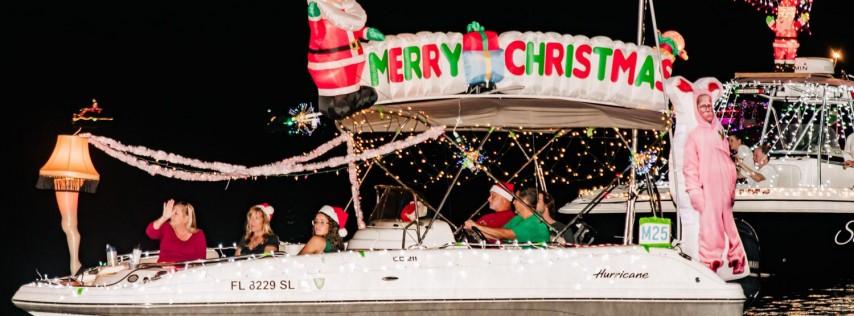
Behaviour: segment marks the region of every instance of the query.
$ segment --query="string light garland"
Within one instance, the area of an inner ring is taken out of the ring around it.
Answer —
[[[628,135],[626,131],[616,131],[609,129],[576,129],[567,131],[555,144],[539,154],[537,163],[541,165],[547,182],[554,185],[568,185],[574,183],[582,186],[596,183],[616,174],[617,169],[621,170],[625,167],[617,157],[626,155],[629,149],[618,139],[617,133]],[[440,139],[436,142],[430,142],[384,157],[388,166],[397,166],[403,168],[397,177],[428,190],[434,185],[445,185],[452,179],[455,172],[460,166],[461,151],[444,139]],[[518,165],[514,162],[523,162],[527,160],[516,147],[521,147],[529,154],[554,136],[557,131],[535,131],[515,129],[501,129],[502,133],[497,133],[486,142],[481,154],[486,156],[480,167],[489,169],[491,173],[509,178]],[[663,144],[657,131],[642,131],[639,140],[639,149],[662,151]],[[450,136],[462,143],[470,143],[478,140],[483,131],[458,131],[458,135]],[[356,142],[369,146],[382,138],[381,134],[360,134],[361,139]],[[523,186],[533,184],[534,174],[522,173],[517,181]],[[455,185],[463,185],[468,181],[475,179],[471,174],[461,177]],[[519,139],[519,144],[509,140],[515,137]],[[587,138],[588,130],[592,138]],[[455,158],[449,162],[448,156]]]
[[[374,158],[418,144],[430,139],[438,138],[443,132],[443,127],[435,127],[420,134],[408,137],[403,140],[390,143],[357,154],[340,157],[334,157],[322,162],[303,163],[317,157],[323,152],[330,150],[340,137],[341,142],[346,142],[350,136],[346,134],[321,146],[307,155],[289,158],[275,163],[253,167],[249,167],[218,162],[206,162],[160,151],[155,151],[139,146],[134,146],[132,153],[117,148],[132,149],[109,138],[86,134],[90,139],[90,144],[119,160],[143,170],[150,174],[164,176],[189,181],[221,181],[263,176],[285,176],[304,171],[316,171]],[[156,157],[167,157],[169,162],[204,169],[200,171],[189,171],[166,167],[151,163],[138,157],[133,152],[152,154]]]
[[[854,131],[854,86],[846,85],[835,85],[825,82],[811,82],[792,80],[754,81],[732,81],[724,85],[724,94],[735,93],[733,99],[742,98],[739,103],[721,97],[715,107],[717,113],[733,112],[731,123],[727,125],[729,132],[740,132],[743,137],[757,135],[754,146],[767,145],[780,162],[795,161],[809,155],[820,155],[829,162],[832,156],[841,157],[845,136]],[[800,181],[792,185],[799,187],[832,186],[831,177],[822,178],[821,184],[817,181]],[[755,124],[744,122],[751,119],[756,120]],[[755,127],[762,127],[762,132],[758,131]]]
[[[782,0],[741,0],[751,6],[757,11],[764,14],[773,15],[777,15],[777,10]],[[796,12],[794,16],[796,19],[803,14],[809,15],[813,5],[813,0],[796,0]],[[808,19],[804,26],[805,30],[807,30],[808,34],[812,34],[809,27],[810,23]]]

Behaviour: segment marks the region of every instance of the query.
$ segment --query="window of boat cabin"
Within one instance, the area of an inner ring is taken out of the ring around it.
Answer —
[[[775,156],[790,155],[817,155],[820,148],[824,159],[841,160],[843,144],[846,136],[852,132],[852,110],[848,103],[831,98],[826,106],[822,117],[822,99],[809,98],[797,93],[796,88],[787,88],[776,93],[777,97],[771,103],[765,94],[736,91],[726,100],[720,100],[716,106],[716,114],[728,134],[738,133],[744,137],[744,144],[752,148],[761,140],[771,146],[770,154]],[[769,111],[769,103],[773,109]],[[779,97],[790,95],[792,97]]]
[[[384,185],[376,185],[375,189],[377,196],[376,205],[369,218],[370,221],[385,219],[399,219],[401,211],[404,207],[415,199],[414,193],[400,186]]]

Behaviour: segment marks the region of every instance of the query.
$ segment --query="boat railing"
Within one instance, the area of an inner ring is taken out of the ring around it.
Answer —
[[[630,165],[618,175],[594,197],[590,201],[581,211],[577,213],[575,217],[567,223],[566,227],[558,232],[552,241],[564,234],[566,230],[575,225],[583,220],[584,216],[591,212],[602,200],[618,186],[619,186],[620,180],[624,175],[632,169]]]

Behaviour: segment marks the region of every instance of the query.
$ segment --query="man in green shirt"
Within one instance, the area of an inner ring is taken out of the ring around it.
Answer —
[[[464,222],[464,229],[470,230],[475,226],[489,239],[511,241],[516,240],[521,243],[527,242],[536,243],[548,242],[550,237],[546,224],[542,222],[540,218],[534,214],[534,210],[530,206],[536,205],[537,201],[537,191],[532,187],[517,193],[518,199],[514,200],[513,204],[516,214],[510,221],[501,228],[493,228],[481,225],[471,220]]]

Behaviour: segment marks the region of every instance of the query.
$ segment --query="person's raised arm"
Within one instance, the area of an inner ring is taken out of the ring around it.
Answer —
[[[162,232],[160,229],[164,223],[170,219],[173,213],[174,202],[173,198],[163,203],[163,208],[161,217],[154,221],[147,227],[146,232],[147,236],[152,239],[158,239],[162,238]]]
[[[153,225],[155,230],[159,230],[163,223],[164,223],[172,217],[173,213],[174,201],[173,199],[169,199],[168,201],[164,202],[161,217],[154,221]]]

